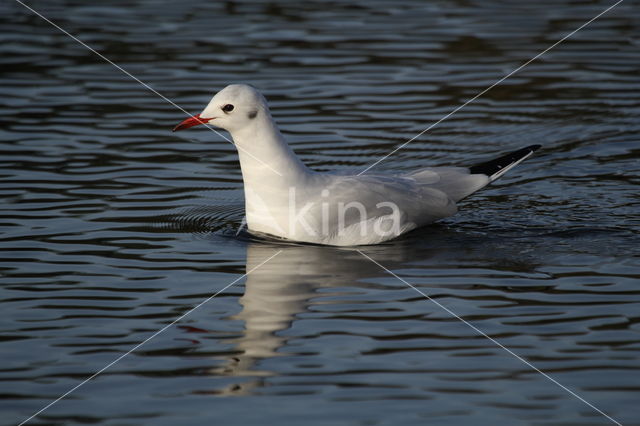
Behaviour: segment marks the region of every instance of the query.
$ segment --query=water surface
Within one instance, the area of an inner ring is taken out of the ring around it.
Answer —
[[[611,424],[604,417],[354,250],[265,242],[237,232],[243,216],[242,182],[234,146],[205,129],[173,134],[169,131],[185,114],[13,1],[0,3],[0,190],[2,194],[0,261],[2,424],[17,424],[229,283],[236,283],[77,391],[33,419],[29,424],[174,425],[228,424],[395,425],[447,424],[572,425]],[[522,146],[541,142],[544,148],[496,184],[464,202],[459,215],[390,243],[362,249],[364,253],[625,425],[637,423],[640,386],[639,192],[640,116],[639,17],[637,4],[626,2],[377,166],[376,171],[406,171],[425,165],[469,165]],[[361,170],[604,9],[608,3],[579,1],[507,2],[498,1],[212,2],[110,1],[102,4],[62,0],[29,4],[186,109],[196,114],[216,91],[231,82],[249,82],[265,92],[281,128],[304,161],[317,170]],[[274,258],[242,279],[242,275],[275,254]]]

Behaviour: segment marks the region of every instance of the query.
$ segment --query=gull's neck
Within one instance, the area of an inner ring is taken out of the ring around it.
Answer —
[[[249,125],[239,130],[231,132],[234,142],[237,146],[243,178],[245,186],[260,186],[264,184],[283,186],[287,186],[294,182],[298,182],[311,174],[311,170],[303,164],[286,142],[268,111],[264,109]]]

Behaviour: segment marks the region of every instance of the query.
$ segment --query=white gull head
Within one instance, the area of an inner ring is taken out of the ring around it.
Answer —
[[[266,100],[256,89],[251,86],[243,84],[234,84],[226,87],[215,95],[200,115],[200,118],[209,121],[216,126],[233,133],[249,126],[255,121],[258,116],[262,114],[270,115]]]

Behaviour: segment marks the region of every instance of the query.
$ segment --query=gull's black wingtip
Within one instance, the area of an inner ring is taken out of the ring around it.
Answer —
[[[493,181],[503,175],[507,171],[528,157],[541,147],[538,143],[512,152],[493,160],[473,166],[469,168],[471,174],[482,174],[486,175]]]

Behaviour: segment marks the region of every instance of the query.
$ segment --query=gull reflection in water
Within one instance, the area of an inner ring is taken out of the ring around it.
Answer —
[[[334,287],[348,287],[367,277],[379,277],[385,272],[355,250],[325,246],[273,244],[261,242],[250,242],[247,247],[246,271],[256,270],[247,275],[244,294],[239,301],[242,307],[239,313],[229,319],[244,321],[244,330],[240,337],[226,341],[234,346],[234,354],[229,357],[225,365],[213,368],[209,372],[213,375],[244,378],[213,393],[228,395],[243,395],[263,386],[265,377],[272,376],[272,372],[262,369],[257,364],[262,360],[284,355],[282,348],[286,346],[288,337],[281,332],[290,328],[298,315],[307,311],[311,303],[324,303],[320,300],[313,302],[314,298],[331,296],[332,291],[318,291]],[[397,245],[359,249],[365,253],[383,262],[390,267],[407,258],[405,249]],[[280,251],[278,255],[262,266],[257,266]]]
[[[532,264],[514,253],[519,252],[498,240],[463,238],[464,241],[451,241],[451,234],[446,233],[439,239],[434,234],[428,243],[421,239],[408,239],[390,244],[352,248],[261,242],[248,242],[246,271],[256,270],[247,275],[244,294],[240,299],[241,311],[229,319],[240,320],[244,323],[244,329],[239,337],[224,341],[233,345],[233,353],[228,356],[223,365],[209,369],[209,373],[222,378],[236,378],[224,388],[211,392],[218,395],[244,395],[264,386],[266,378],[275,375],[262,362],[278,356],[295,354],[295,349],[285,350],[289,337],[286,332],[301,314],[314,311],[310,306],[337,302],[327,297],[345,294],[345,288],[365,288],[372,285],[382,277],[389,277],[391,285],[406,286],[400,281],[391,277],[383,269],[361,254],[365,254],[391,270],[413,267],[425,267],[425,262],[432,266],[461,265],[469,262],[490,265],[497,269],[520,270],[531,270],[535,268]],[[440,309],[426,304],[425,312]],[[278,255],[263,265],[258,265],[280,251]]]

